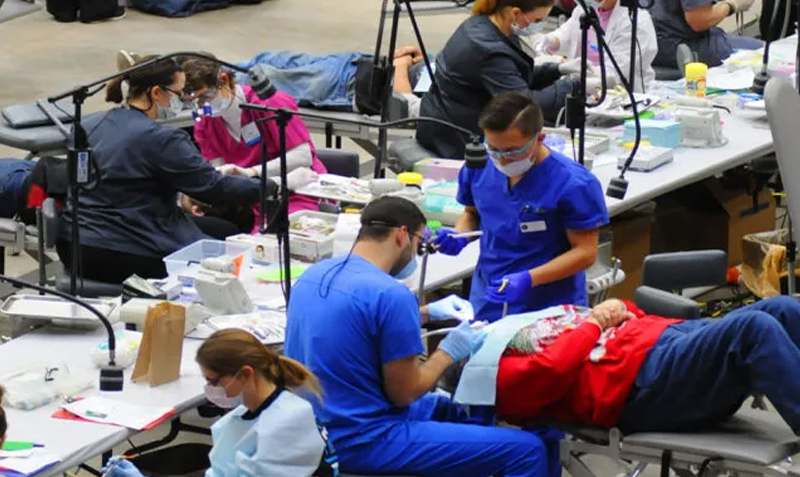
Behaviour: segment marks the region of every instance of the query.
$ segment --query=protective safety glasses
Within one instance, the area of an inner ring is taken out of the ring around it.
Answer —
[[[177,96],[181,100],[184,105],[184,108],[190,108],[194,103],[194,99],[189,95],[183,92],[179,92],[174,90],[167,86],[163,85],[157,85],[162,89]]]
[[[192,99],[197,102],[198,105],[202,106],[212,101],[217,97],[219,92],[219,88],[213,87],[214,88],[209,88],[201,94],[197,95],[193,93],[191,95]]]
[[[531,155],[527,152],[535,142],[538,137],[534,137],[523,146],[517,149],[506,151],[501,151],[491,148],[485,140],[484,145],[490,157],[497,160],[504,159],[512,161],[520,160],[528,158]]]

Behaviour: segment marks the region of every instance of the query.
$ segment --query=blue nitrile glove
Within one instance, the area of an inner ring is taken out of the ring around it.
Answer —
[[[101,470],[101,472],[104,476],[111,468],[111,472],[106,477],[144,477],[142,473],[138,470],[134,464],[120,456],[113,456]]]
[[[529,271],[522,271],[507,275],[501,279],[492,281],[486,288],[486,297],[489,302],[496,303],[516,303],[523,300],[525,296],[529,293],[532,287],[532,280]]]
[[[454,256],[459,254],[468,243],[468,239],[464,237],[454,238],[451,236],[458,233],[457,231],[446,229],[437,229],[437,235],[434,241],[434,245],[439,246],[438,251],[444,254]]]
[[[439,300],[428,304],[428,315],[430,321],[437,321],[451,319],[457,319],[463,321],[472,321],[474,317],[474,311],[470,302],[455,295],[450,295],[445,298]]]
[[[462,322],[459,326],[449,332],[439,345],[439,349],[450,356],[453,360],[457,362],[467,358],[481,347],[486,337],[486,332],[482,330],[477,330],[472,328],[470,323],[466,322]]]

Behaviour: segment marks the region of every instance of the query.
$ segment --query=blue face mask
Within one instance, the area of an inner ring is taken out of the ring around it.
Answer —
[[[518,36],[531,36],[542,31],[544,24],[543,22],[530,22],[527,27],[523,28],[522,29],[516,21],[510,25],[513,33]]]
[[[409,237],[409,245],[412,249],[411,257],[407,263],[398,272],[393,275],[397,280],[403,280],[413,275],[416,270],[418,265],[416,255],[413,250],[413,246],[410,235]]]

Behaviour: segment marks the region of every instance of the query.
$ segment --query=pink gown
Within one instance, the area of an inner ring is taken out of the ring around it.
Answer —
[[[241,139],[235,140],[228,131],[224,121],[221,117],[204,117],[194,128],[194,137],[200,147],[201,155],[209,161],[222,157],[225,163],[247,168],[261,164],[261,142],[249,146]],[[321,174],[327,171],[316,155],[316,150],[311,140],[309,131],[300,117],[293,115],[286,129],[286,142],[288,151],[304,143],[309,143],[312,153],[312,170]],[[289,94],[279,91],[269,99],[263,100],[256,95],[249,86],[242,86],[246,102],[277,108],[298,109],[296,102]],[[261,140],[266,141],[269,160],[278,159],[280,154],[279,145],[279,129],[275,121],[258,124]],[[318,199],[293,193],[290,195],[289,210],[290,214],[300,210],[318,210]],[[242,110],[241,121],[243,127],[258,119],[271,116],[273,114],[248,110]],[[252,234],[257,232],[257,218]],[[258,212],[258,207],[254,206],[254,211]]]

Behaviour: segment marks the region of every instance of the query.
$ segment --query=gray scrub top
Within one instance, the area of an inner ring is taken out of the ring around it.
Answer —
[[[676,48],[681,43],[685,43],[698,54],[700,61],[710,66],[717,66],[732,54],[732,49],[723,30],[717,27],[713,27],[706,32],[696,32],[690,27],[685,18],[684,12],[710,3],[717,3],[712,0],[656,0],[650,10],[651,15],[657,35],[659,51],[653,63],[660,66],[676,67]]]

